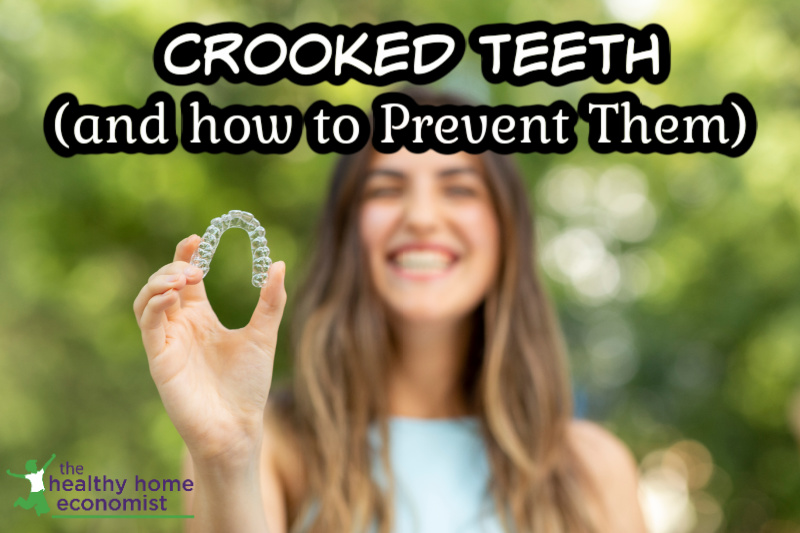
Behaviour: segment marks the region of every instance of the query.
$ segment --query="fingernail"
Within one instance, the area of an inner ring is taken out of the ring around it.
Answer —
[[[202,272],[199,268],[193,266],[189,266],[184,270],[184,274],[188,277],[190,277],[194,275],[196,275]]]
[[[167,281],[168,283],[172,283],[177,282],[180,276],[178,275],[172,275],[167,277]]]

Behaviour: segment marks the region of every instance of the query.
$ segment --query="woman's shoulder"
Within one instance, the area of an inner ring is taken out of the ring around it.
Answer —
[[[633,455],[627,446],[615,435],[597,423],[585,420],[572,420],[568,426],[567,437],[570,444],[579,457],[590,460],[598,466],[622,468],[635,470],[636,464]]]
[[[567,432],[568,442],[587,473],[592,484],[596,487],[601,506],[608,521],[608,530],[623,533],[644,533],[645,526],[638,498],[638,467],[633,455],[628,447],[617,437],[597,423],[583,420],[575,420],[570,423]]]

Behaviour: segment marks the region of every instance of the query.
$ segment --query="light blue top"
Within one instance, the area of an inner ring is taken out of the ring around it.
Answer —
[[[394,533],[502,533],[492,497],[489,491],[490,469],[485,445],[480,433],[479,422],[476,418],[424,419],[394,417],[389,419],[390,463],[395,479],[395,514]],[[373,474],[379,483],[384,478],[377,453],[373,463]],[[380,444],[380,437],[376,429],[370,435],[374,449]]]

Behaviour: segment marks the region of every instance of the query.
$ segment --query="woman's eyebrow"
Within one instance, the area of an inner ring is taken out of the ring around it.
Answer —
[[[462,174],[471,174],[479,177],[480,175],[477,169],[471,166],[466,167],[459,167],[449,168],[438,173],[438,177],[447,177]]]
[[[403,172],[396,170],[384,168],[372,169],[367,175],[367,178],[378,177],[386,177],[398,179],[404,179],[405,175]]]

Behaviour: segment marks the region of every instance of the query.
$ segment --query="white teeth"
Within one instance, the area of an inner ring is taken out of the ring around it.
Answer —
[[[449,255],[440,252],[432,251],[406,251],[398,254],[395,259],[396,264],[402,268],[410,270],[441,270],[445,269],[453,262]]]

